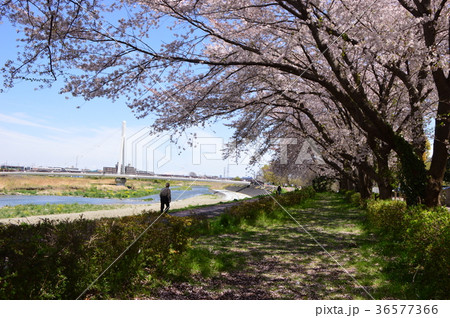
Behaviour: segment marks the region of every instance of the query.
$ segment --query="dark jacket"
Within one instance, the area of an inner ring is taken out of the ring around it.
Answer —
[[[161,190],[160,195],[161,200],[165,199],[169,201],[170,203],[171,201],[171,192],[170,188],[166,187]]]

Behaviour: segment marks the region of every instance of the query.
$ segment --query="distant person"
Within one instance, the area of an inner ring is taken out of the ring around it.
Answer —
[[[276,191],[278,195],[280,195],[282,190],[281,186],[280,185],[278,186]]]
[[[165,212],[166,213],[169,211],[171,199],[171,195],[170,184],[166,182],[166,186],[160,192],[161,211],[161,213]]]

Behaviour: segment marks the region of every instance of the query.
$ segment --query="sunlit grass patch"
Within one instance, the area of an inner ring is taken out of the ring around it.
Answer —
[[[198,274],[202,275],[204,277],[210,277],[216,275],[221,272],[229,271],[237,269],[243,263],[243,259],[237,252],[219,252],[206,247],[196,247],[187,251],[180,262],[181,266],[173,270],[173,273],[180,278],[188,279]]]

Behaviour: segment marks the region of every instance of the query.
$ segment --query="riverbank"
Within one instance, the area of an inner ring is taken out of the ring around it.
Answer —
[[[114,177],[106,176],[93,176],[89,175],[76,177],[55,175],[44,176],[38,175],[10,175],[0,174],[0,195],[28,195],[51,196],[71,196],[95,198],[117,198],[121,199],[142,197],[154,194],[158,194],[161,188],[165,186],[166,182],[170,182],[172,190],[185,190],[194,187],[207,187],[219,190],[224,189],[232,184],[225,181],[221,182],[210,182],[202,180],[190,180],[140,179],[127,179],[126,184],[117,184]]]
[[[110,218],[128,216],[141,214],[145,211],[153,211],[158,212],[160,208],[160,203],[151,203],[153,204],[131,205],[126,205],[120,208],[94,211],[87,211],[79,213],[66,213],[49,215],[25,217],[4,219],[0,219],[0,224],[19,224],[23,223],[34,224],[38,223],[45,219],[53,221],[64,220],[74,220],[82,218],[89,219]],[[222,202],[226,202],[248,198],[251,197],[245,194],[237,193],[225,190],[217,190],[214,194],[206,195],[202,195],[172,202],[171,205],[172,210],[177,209],[190,208],[190,207],[206,205],[213,205]]]

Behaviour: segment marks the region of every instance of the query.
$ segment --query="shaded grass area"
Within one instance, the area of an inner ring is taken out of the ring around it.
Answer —
[[[42,205],[30,204],[11,206],[0,207],[0,218],[9,218],[24,217],[44,215],[58,214],[67,213],[78,213],[88,211],[108,210],[112,209],[116,209],[122,207],[119,205],[105,205],[83,204],[74,203],[72,204],[50,204],[49,203]]]
[[[391,273],[385,269],[391,258],[379,254],[377,239],[364,230],[364,212],[346,203],[340,195],[332,194],[317,194],[317,198],[286,209],[295,221],[285,211],[279,211],[276,218],[264,216],[250,222],[244,222],[238,225],[221,226],[220,218],[215,220],[210,224],[209,233],[203,232],[186,254],[185,259],[170,281],[140,297],[155,299],[372,299],[415,299],[411,292],[411,282],[403,278],[394,280]]]
[[[355,288],[353,283],[337,264],[333,262],[308,234],[303,231],[284,211],[278,210],[269,216],[264,214],[256,219],[235,224],[223,216],[211,221],[208,229],[196,229],[201,235],[186,254],[184,265],[168,284],[150,292],[149,297],[159,299],[332,299],[367,298],[359,288]],[[319,225],[311,233],[326,246],[342,254],[342,250],[350,250],[354,248],[354,236],[359,234],[359,230],[354,235],[355,227],[354,222],[349,226],[351,234],[345,235],[337,230],[332,234],[325,232],[325,227],[334,229],[336,216],[322,207],[323,213],[312,213],[324,202],[322,197],[287,209],[301,223],[310,222],[309,227]]]

